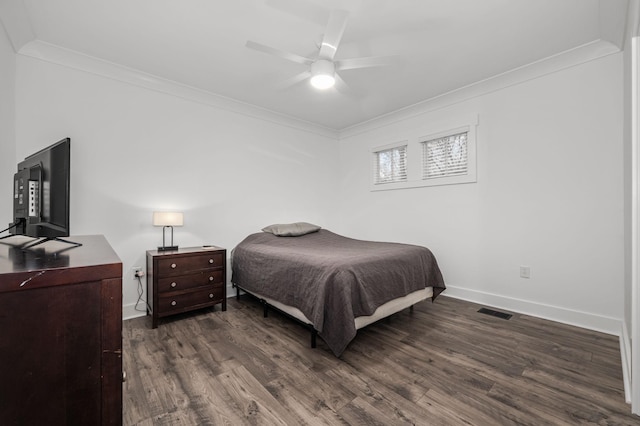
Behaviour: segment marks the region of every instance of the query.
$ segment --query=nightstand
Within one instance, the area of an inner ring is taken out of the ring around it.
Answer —
[[[222,303],[222,311],[226,311],[226,249],[214,246],[180,248],[176,250],[166,251],[151,250],[147,251],[147,284],[148,314],[152,315],[152,327],[157,328],[159,319],[173,315],[212,306]]]

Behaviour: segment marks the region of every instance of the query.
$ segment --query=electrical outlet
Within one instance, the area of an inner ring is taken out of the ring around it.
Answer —
[[[520,277],[523,278],[529,279],[531,276],[531,268],[528,266],[520,266]]]
[[[133,266],[135,267],[132,267],[133,275],[133,279],[137,279],[145,275],[142,267],[137,266]]]

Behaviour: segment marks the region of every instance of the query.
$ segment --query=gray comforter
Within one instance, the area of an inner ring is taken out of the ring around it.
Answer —
[[[446,288],[435,258],[429,249],[414,245],[365,241],[347,238],[322,229],[318,232],[296,237],[280,237],[264,232],[250,235],[233,250],[232,263],[232,282],[250,292],[255,292],[299,309],[310,320],[319,334],[336,356],[340,356],[356,333],[354,318],[373,314],[377,307],[391,300],[429,286],[433,287],[433,300]]]

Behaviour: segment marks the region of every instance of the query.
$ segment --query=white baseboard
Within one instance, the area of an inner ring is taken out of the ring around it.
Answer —
[[[127,320],[139,317],[145,316],[147,312],[143,311],[137,311],[135,308],[135,303],[133,304],[123,305],[123,310],[122,312],[123,320]],[[145,301],[141,300],[139,304],[140,309],[144,309],[145,305]]]
[[[612,335],[620,336],[622,319],[613,318],[575,310],[508,297],[493,294],[454,286],[448,285],[443,295],[507,310],[584,328]]]

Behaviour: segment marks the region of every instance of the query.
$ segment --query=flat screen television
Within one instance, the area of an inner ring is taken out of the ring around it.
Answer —
[[[17,171],[14,176],[13,189],[13,221],[8,230],[13,235],[21,235],[41,239],[37,244],[50,240],[57,240],[73,244],[60,238],[69,236],[70,182],[70,138],[66,138],[27,157],[17,165]]]

